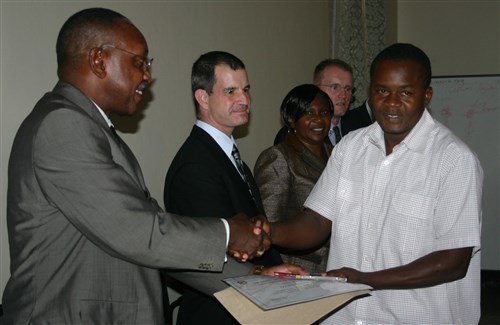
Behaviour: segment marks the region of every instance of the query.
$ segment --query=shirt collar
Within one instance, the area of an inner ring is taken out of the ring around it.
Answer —
[[[397,147],[404,145],[410,150],[417,151],[421,151],[425,148],[428,138],[432,136],[437,129],[436,127],[436,123],[426,108],[423,113],[420,119],[410,132]],[[370,129],[366,136],[367,140],[385,151],[384,133],[377,121],[369,127]]]
[[[233,149],[233,145],[235,145],[235,141],[232,135],[228,136],[222,132],[211,125],[207,123],[197,119],[195,125],[199,127],[208,133],[217,143],[226,154],[229,158]]]
[[[110,119],[109,118],[99,106],[93,101],[92,101],[94,105],[95,105],[99,112],[102,116],[108,125],[110,127],[114,127],[114,126]]]
[[[365,102],[366,109],[371,121],[375,121],[375,119],[373,115],[373,113],[370,106],[369,107],[369,103],[368,98]]]

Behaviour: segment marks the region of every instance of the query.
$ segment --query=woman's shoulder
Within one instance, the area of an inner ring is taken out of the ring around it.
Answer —
[[[281,164],[286,163],[289,155],[289,149],[284,143],[280,143],[270,147],[262,151],[258,158],[257,157],[256,166],[274,164]]]

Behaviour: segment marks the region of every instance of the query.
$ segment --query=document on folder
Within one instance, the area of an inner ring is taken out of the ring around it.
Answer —
[[[288,279],[275,276],[264,276],[249,275],[225,279],[224,281],[253,302],[263,310],[268,310],[336,295],[361,290],[372,289],[367,285],[342,282],[337,280],[328,281],[326,277],[321,277],[321,280],[313,279]]]
[[[213,294],[235,318],[242,324],[311,324],[356,297],[369,294],[371,287],[366,285],[347,283],[334,280],[330,281],[305,279],[284,279],[279,277],[250,275],[240,277],[224,279],[231,287]]]

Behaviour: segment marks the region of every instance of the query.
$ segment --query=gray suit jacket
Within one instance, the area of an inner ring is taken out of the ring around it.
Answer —
[[[149,196],[138,162],[126,144],[120,139],[114,138],[107,124],[93,103],[77,89],[67,83],[59,82],[54,89],[42,98],[22,124],[16,136],[10,158],[7,209],[7,217],[11,262],[11,275],[4,292],[3,300],[4,314],[1,323],[10,324],[44,323],[59,324],[92,323],[97,324],[163,324],[162,292],[158,268],[188,269],[206,271],[222,271],[226,249],[224,224],[216,218],[192,218],[179,217],[163,212],[154,199]],[[202,232],[210,241],[199,240]]]

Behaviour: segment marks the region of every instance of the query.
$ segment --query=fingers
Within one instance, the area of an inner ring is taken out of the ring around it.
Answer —
[[[309,275],[309,272],[308,272],[301,267],[302,266],[290,264],[286,266],[291,274],[292,273],[302,275]]]
[[[254,225],[253,232],[256,236],[260,236],[262,232],[262,221],[259,219],[255,219],[254,217]]]
[[[262,273],[264,275],[274,275],[275,272],[284,273],[296,274],[305,275],[309,275],[309,272],[305,271],[301,266],[292,264],[281,264],[279,265],[267,268],[264,269]]]
[[[332,270],[326,272],[325,275],[331,277],[336,277],[343,278],[347,279],[347,282],[358,282],[354,279],[354,275],[358,273],[356,270],[344,267],[340,269]]]
[[[239,262],[245,262],[247,261],[249,257],[247,253],[243,252],[241,252],[233,250],[228,250],[227,252],[229,256],[233,257],[233,258]]]
[[[262,253],[270,248],[272,243],[271,240],[270,236],[265,232],[262,235],[263,240],[262,241]]]
[[[263,237],[262,246],[261,244],[261,249],[256,252],[256,256],[258,257],[262,256],[265,252],[265,251],[269,249],[271,245],[270,230],[270,225],[266,217],[262,215],[258,215],[252,219],[254,223],[254,227],[253,231],[255,235],[262,235]],[[261,231],[264,230],[264,232]]]
[[[253,218],[255,226],[255,230],[254,232],[257,236],[263,230],[269,237],[270,239],[271,235],[271,225],[267,219],[264,215],[258,215]],[[259,233],[256,232],[258,231]]]
[[[260,239],[260,244],[255,253],[255,256],[258,257],[262,256],[269,247],[266,248],[266,245],[264,243],[265,232],[261,234]]]
[[[262,227],[267,221],[266,217],[261,216],[251,219],[244,214],[241,213],[227,220],[230,228],[230,234],[227,252],[237,260],[243,262],[263,255],[266,250],[269,249],[271,243],[269,237],[265,231],[262,231]]]

